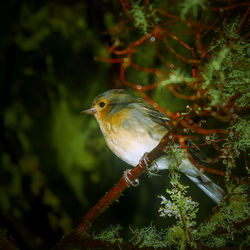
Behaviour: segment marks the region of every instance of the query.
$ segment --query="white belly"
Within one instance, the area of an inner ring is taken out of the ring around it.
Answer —
[[[162,138],[166,133],[166,129],[159,125],[149,120],[150,124],[148,122],[147,125],[151,128],[150,133],[141,127],[136,126],[137,124],[130,120],[129,126],[126,126],[126,124],[123,124],[117,128],[113,126],[111,126],[109,122],[101,123],[99,122],[100,127],[105,138],[107,144],[114,154],[124,161],[130,165],[135,166],[137,165],[145,153],[152,151],[158,144]],[[167,168],[166,164],[166,160],[158,159],[157,164],[160,169]]]
[[[153,140],[150,136],[150,135],[143,133],[134,133],[131,137],[131,133],[129,133],[125,130],[123,130],[123,132],[113,136],[114,139],[112,140],[107,141],[107,143],[110,148],[113,152],[115,154],[124,161],[130,165],[135,166],[137,165],[144,154],[144,153],[149,152],[154,148],[156,147],[159,142],[160,141]]]

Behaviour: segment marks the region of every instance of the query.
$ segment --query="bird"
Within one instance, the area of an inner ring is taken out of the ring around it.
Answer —
[[[84,113],[94,115],[97,121],[108,146],[115,155],[128,164],[134,167],[147,156],[145,154],[155,148],[167,132],[171,129],[170,120],[164,113],[155,108],[143,98],[136,96],[124,89],[112,89],[104,92],[95,97],[90,107],[82,111]],[[178,170],[184,174],[200,188],[209,197],[216,203],[219,204],[223,199],[225,195],[224,191],[192,163],[186,156],[182,158],[178,167]],[[158,170],[170,169],[170,165],[167,153],[153,161]],[[195,147],[194,153],[197,157],[199,150]]]

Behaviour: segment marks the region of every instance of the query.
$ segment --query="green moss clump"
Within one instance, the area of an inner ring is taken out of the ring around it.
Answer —
[[[109,225],[107,228],[98,234],[93,233],[93,239],[98,240],[107,241],[105,242],[115,243],[119,242],[121,243],[123,241],[121,237],[119,235],[120,230],[122,229],[120,225],[116,225],[116,226]]]
[[[202,76],[204,80],[202,84],[202,89],[208,89],[208,92],[210,100],[209,104],[211,107],[217,105],[226,105],[231,98],[236,95],[242,95],[237,99],[236,104],[240,107],[246,107],[250,102],[250,87],[249,83],[250,79],[249,65],[250,47],[248,43],[246,42],[239,36],[237,31],[238,23],[237,19],[225,26],[224,36],[216,41],[214,46],[210,48],[209,52],[212,53],[212,57],[205,67]]]
[[[136,1],[132,3],[131,13],[134,18],[134,25],[135,27],[140,29],[143,34],[147,34],[150,28],[151,27],[159,22],[159,18],[156,14],[156,13],[153,9],[153,4],[149,4],[148,9],[146,9],[145,5],[141,5],[140,2],[142,1]]]

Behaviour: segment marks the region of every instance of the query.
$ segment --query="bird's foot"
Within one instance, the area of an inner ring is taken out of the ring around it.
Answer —
[[[129,179],[128,175],[132,176],[133,177],[132,173],[131,175],[131,170],[129,169],[127,170],[125,170],[123,174],[123,176],[126,182],[131,185],[135,187],[137,187],[139,184],[139,179],[135,179],[133,182]]]
[[[157,171],[158,173],[160,169],[159,168],[158,164],[155,162],[154,164],[153,162],[152,168],[153,172],[157,173]]]
[[[158,165],[155,161],[149,169],[149,171],[150,171],[152,175],[155,175],[160,176],[157,174],[160,170]]]
[[[142,166],[143,162],[146,168],[149,168],[149,162],[148,153],[146,153],[148,152],[144,153],[139,162],[139,166],[142,168],[143,168],[143,164]]]

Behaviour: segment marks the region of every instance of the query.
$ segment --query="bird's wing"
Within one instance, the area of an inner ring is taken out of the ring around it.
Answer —
[[[143,99],[138,98],[137,103],[132,106],[136,105],[136,109],[139,110],[148,117],[154,122],[160,125],[166,129],[170,129],[174,127],[170,124],[170,118],[168,117],[162,112],[154,108],[153,106]],[[200,164],[205,164],[209,163],[208,157],[202,152],[200,148],[196,146],[194,142],[191,140],[186,140],[185,143],[187,149],[190,154],[194,159],[196,161]]]
[[[203,152],[200,148],[199,146],[198,148],[194,142],[190,140],[186,140],[185,143],[185,145],[187,148],[188,153],[192,156],[194,160],[198,162],[200,164],[206,164],[210,163],[209,159]]]
[[[142,111],[142,112],[154,121],[154,122],[159,124],[167,129],[171,129],[169,128],[171,127],[169,122],[170,120],[164,113],[156,109],[150,104],[146,101],[142,99],[141,101],[143,105],[141,105]]]
[[[145,108],[147,109],[147,112],[150,118],[155,122],[159,124],[168,129],[170,128],[170,124],[169,123],[170,119],[163,113],[157,110],[149,109]]]
[[[188,151],[190,154],[194,159],[196,161],[200,164],[205,164],[209,163],[209,161],[208,157],[204,154],[200,148],[195,145],[195,143],[191,140],[186,140],[185,142],[185,146],[186,146]],[[151,109],[145,108],[146,109],[148,114],[153,121],[159,124],[165,128],[169,129],[173,128],[172,127],[169,122],[170,120],[165,114],[155,109],[149,108]]]

